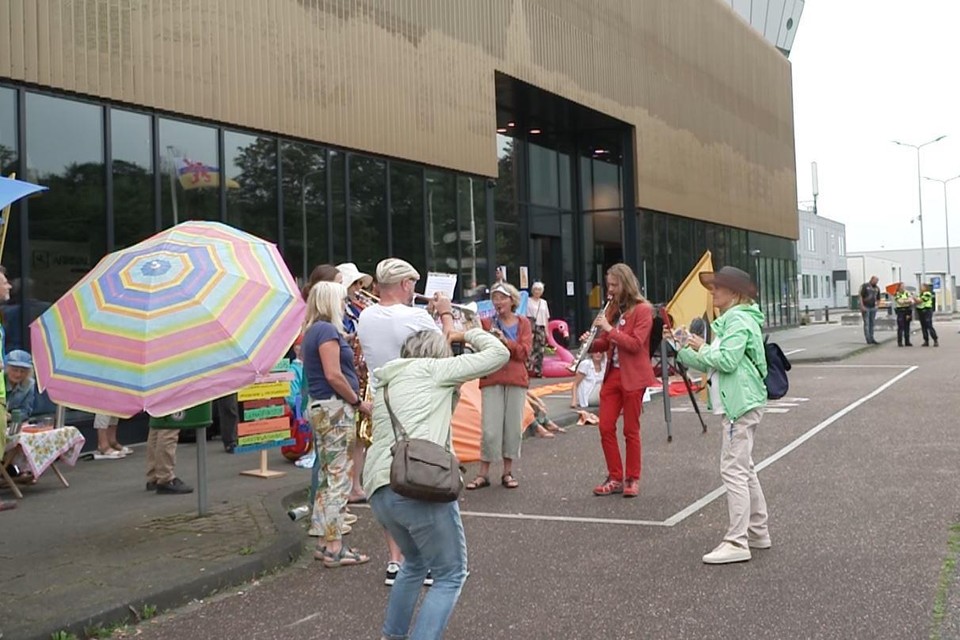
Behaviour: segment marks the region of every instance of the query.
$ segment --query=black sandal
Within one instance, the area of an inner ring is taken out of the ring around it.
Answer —
[[[502,476],[501,479],[502,486],[508,489],[515,489],[519,487],[519,482],[515,478],[512,473],[507,473]]]
[[[491,484],[487,476],[478,476],[475,479],[465,486],[465,490],[474,490],[489,487]]]

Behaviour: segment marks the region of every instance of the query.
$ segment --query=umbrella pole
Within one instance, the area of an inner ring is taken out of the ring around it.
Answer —
[[[197,474],[198,504],[198,516],[205,516],[208,510],[207,489],[206,464],[206,446],[207,442],[206,433],[207,430],[205,426],[197,429],[196,435],[197,441]]]

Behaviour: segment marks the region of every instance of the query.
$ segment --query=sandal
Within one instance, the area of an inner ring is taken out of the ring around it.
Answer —
[[[319,548],[314,551],[314,559],[323,561],[323,566],[327,568],[335,568],[345,566],[352,566],[366,563],[371,558],[353,549],[342,546],[338,553],[329,552],[326,548]]]
[[[514,489],[519,487],[519,482],[515,478],[512,473],[507,473],[502,476],[501,480],[502,486],[508,489]]]
[[[465,486],[465,490],[474,490],[489,487],[491,483],[487,477],[483,476],[477,476],[475,479]]]

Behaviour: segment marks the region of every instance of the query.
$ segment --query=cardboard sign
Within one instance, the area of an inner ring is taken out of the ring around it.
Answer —
[[[268,398],[282,398],[290,395],[290,381],[279,381],[252,385],[243,389],[238,392],[238,400],[242,402]]]
[[[277,431],[284,429],[289,434],[290,422],[286,417],[282,417],[250,422],[238,423],[237,432],[239,436],[246,436]]]
[[[281,431],[276,431],[251,435],[240,437],[238,439],[238,445],[241,446],[271,442],[281,440],[289,439],[290,435],[290,430],[287,428]]]
[[[243,421],[253,421],[264,420],[270,418],[280,417],[284,415],[286,410],[285,404],[273,404],[264,406],[251,408],[244,407],[243,416]]]

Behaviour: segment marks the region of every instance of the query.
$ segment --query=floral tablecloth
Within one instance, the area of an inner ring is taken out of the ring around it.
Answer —
[[[9,437],[5,447],[5,453],[9,452],[19,445],[14,462],[23,462],[35,478],[39,478],[54,462],[61,460],[71,466],[75,466],[85,442],[85,438],[76,427],[66,426],[61,428],[39,433],[22,433]]]

